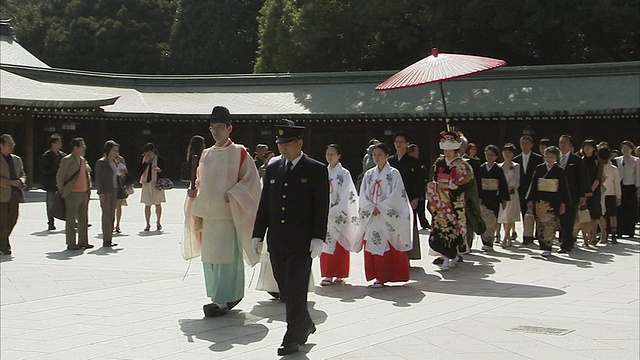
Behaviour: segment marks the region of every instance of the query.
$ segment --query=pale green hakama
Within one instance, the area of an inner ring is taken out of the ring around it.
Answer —
[[[244,270],[243,255],[239,248],[236,236],[235,226],[233,220],[214,220],[206,219],[203,222],[202,233],[203,238],[208,240],[203,242],[202,252],[205,258],[209,259],[213,262],[203,261],[203,265],[205,284],[207,296],[216,304],[224,304],[241,299],[244,295]]]

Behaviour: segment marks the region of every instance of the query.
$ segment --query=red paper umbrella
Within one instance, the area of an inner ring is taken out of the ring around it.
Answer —
[[[417,86],[436,82],[440,82],[440,87],[445,116],[448,116],[445,97],[442,82],[448,80],[490,70],[507,64],[504,60],[468,55],[444,53],[439,53],[437,48],[433,48],[431,55],[409,66],[395,74],[377,86],[375,89],[381,91],[399,89]]]

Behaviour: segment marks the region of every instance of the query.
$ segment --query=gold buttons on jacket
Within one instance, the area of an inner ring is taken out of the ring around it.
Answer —
[[[283,223],[284,225],[285,221],[284,218],[283,220],[282,218],[281,223]]]
[[[285,197],[286,199],[286,195],[282,195],[283,200]]]
[[[285,209],[285,207],[281,207],[281,210],[284,211]]]
[[[287,185],[288,187],[288,183],[285,182],[283,185],[286,187]]]

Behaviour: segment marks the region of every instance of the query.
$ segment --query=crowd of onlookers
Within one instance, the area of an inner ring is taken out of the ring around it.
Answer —
[[[481,153],[476,144],[468,141],[462,134],[459,139],[461,145],[455,154],[467,162],[472,169],[476,190],[467,196],[469,203],[474,204],[473,196],[477,196],[479,212],[486,229],[481,233],[482,249],[488,251],[496,243],[508,249],[518,237],[524,245],[540,240],[544,256],[549,255],[550,247],[558,229],[561,245],[560,252],[570,252],[580,231],[585,247],[611,242],[615,244],[620,236],[633,236],[638,218],[638,199],[640,195],[640,147],[627,140],[622,142],[619,151],[603,141],[585,140],[580,146],[568,135],[563,135],[555,146],[549,139],[538,140],[538,152],[534,152],[534,139],[527,135],[520,137],[518,146],[508,143],[501,146],[487,145]],[[103,156],[91,167],[84,158],[85,144],[82,138],[71,139],[69,153],[62,152],[62,138],[55,133],[48,140],[48,149],[41,157],[42,187],[46,192],[48,230],[56,230],[54,213],[61,197],[67,207],[60,218],[65,219],[66,244],[69,250],[94,247],[87,240],[89,190],[91,186],[91,172],[95,171],[93,182],[99,196],[102,213],[103,246],[114,246],[112,234],[121,232],[122,207],[127,205],[127,197],[133,193],[133,182],[142,184],[140,200],[145,206],[146,232],[151,229],[151,209],[155,207],[155,230],[161,230],[162,203],[166,201],[164,190],[171,187],[171,182],[163,174],[164,162],[153,143],[146,144],[135,170],[131,171],[119,151],[119,144],[111,140],[105,143]],[[389,157],[390,163],[399,169],[415,216],[415,235],[418,228],[431,229],[426,213],[428,206],[427,184],[437,179],[434,168],[421,163],[418,145],[409,143],[407,133],[399,132],[394,137],[395,154]],[[2,224],[0,253],[11,254],[9,235],[17,220],[18,204],[23,200],[26,181],[21,159],[13,153],[14,142],[10,135],[4,134],[2,138]],[[261,178],[274,154],[265,143],[255,147],[254,162]],[[354,181],[359,191],[365,172],[376,166],[372,153],[380,141],[372,138],[366,149],[360,174]],[[205,147],[205,138],[194,135],[187,151],[187,162],[190,166],[195,154],[200,154]],[[470,229],[459,249],[462,253],[470,251],[476,234]],[[524,221],[524,232],[519,238],[514,223]],[[550,185],[552,192],[543,190]],[[555,164],[561,171],[553,170]]]

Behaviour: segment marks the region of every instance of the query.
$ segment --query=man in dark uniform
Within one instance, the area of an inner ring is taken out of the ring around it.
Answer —
[[[518,191],[520,202],[522,218],[524,221],[527,210],[527,202],[525,199],[530,187],[536,167],[544,162],[544,160],[542,156],[532,151],[533,145],[533,138],[528,135],[523,135],[519,141],[522,152],[513,158],[513,162],[520,164],[520,183]],[[523,244],[533,244],[533,237],[523,236]]]
[[[280,295],[286,305],[287,330],[281,346],[278,350],[278,355],[287,355],[297,351],[299,345],[305,344],[310,334],[314,333],[316,329],[307,309],[307,294],[312,258],[321,254],[327,230],[329,202],[329,187],[327,166],[302,153],[304,127],[289,125],[276,126],[277,135],[276,142],[282,158],[268,165],[263,182],[263,188],[253,231],[253,240],[256,251],[260,251],[265,232],[267,233],[268,250],[274,275],[280,291]]]
[[[413,246],[412,250],[408,252],[409,259],[413,260],[417,260],[421,259],[421,255],[418,230],[417,229],[416,211],[420,200],[424,200],[424,175],[418,160],[412,157],[407,154],[408,144],[408,138],[406,133],[401,131],[394,134],[394,145],[396,149],[396,154],[388,158],[389,164],[400,172],[407,195],[414,213],[413,234]]]
[[[570,135],[561,135],[559,141],[559,146],[561,153],[558,162],[559,166],[564,169],[570,195],[569,203],[567,204],[565,213],[560,215],[560,235],[561,247],[558,253],[568,253],[573,249],[576,239],[573,234],[574,225],[576,218],[578,206],[582,206],[586,204],[586,193],[590,192],[590,186],[586,169],[584,162],[580,157],[572,152],[573,140]]]

